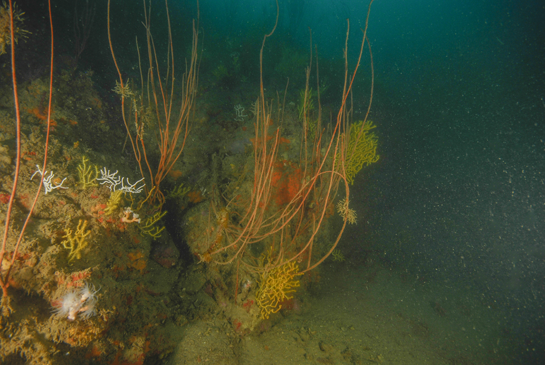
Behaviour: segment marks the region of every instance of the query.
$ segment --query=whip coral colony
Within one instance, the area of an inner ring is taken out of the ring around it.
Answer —
[[[91,284],[87,284],[79,290],[73,290],[67,293],[59,300],[54,303],[54,314],[62,317],[66,316],[69,321],[74,321],[80,312],[83,319],[87,319],[96,314],[96,294],[98,291]]]

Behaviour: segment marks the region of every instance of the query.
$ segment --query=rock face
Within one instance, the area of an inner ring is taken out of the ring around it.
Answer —
[[[175,266],[178,262],[180,254],[178,250],[172,241],[170,240],[163,242],[165,241],[159,242],[156,241],[152,243],[151,253],[150,257],[156,262],[162,266],[166,268],[170,268]]]
[[[4,170],[6,168],[11,165],[11,159],[8,154],[8,148],[5,146],[0,145],[0,171]]]

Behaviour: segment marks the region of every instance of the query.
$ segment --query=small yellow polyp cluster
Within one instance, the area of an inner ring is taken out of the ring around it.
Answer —
[[[260,287],[258,291],[256,301],[261,311],[261,315],[262,319],[268,319],[270,314],[278,312],[282,307],[281,303],[285,300],[293,298],[293,296],[287,295],[296,291],[296,288],[300,286],[300,282],[296,277],[303,274],[299,273],[299,268],[296,262],[292,261],[274,269],[267,273],[262,273],[261,278]]]
[[[68,257],[69,261],[72,261],[74,258],[79,259],[81,258],[81,252],[88,244],[86,237],[92,232],[90,231],[84,232],[87,227],[88,221],[79,220],[79,222],[75,233],[70,229],[66,229],[65,239],[62,243],[64,248],[70,250]]]
[[[339,214],[351,224],[356,224],[357,222],[357,214],[355,210],[349,208],[349,201],[345,198],[343,198],[337,205],[337,210]]]

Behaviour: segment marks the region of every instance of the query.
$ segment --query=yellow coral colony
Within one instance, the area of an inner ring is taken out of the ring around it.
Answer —
[[[9,5],[5,1],[0,7],[0,55],[6,53],[6,46],[9,46],[11,43],[11,36],[10,32],[11,28],[10,23],[10,10]],[[23,16],[25,12],[21,12],[14,3],[13,6],[14,31],[15,39],[16,44],[19,38],[27,38],[27,36],[30,32],[20,28],[20,26],[24,20]]]
[[[169,192],[165,197],[165,199],[170,199],[181,198],[183,197],[192,190],[190,186],[184,186],[184,183],[181,183],[181,184],[170,191]]]
[[[345,219],[351,224],[356,224],[357,216],[355,210],[349,208],[349,201],[345,198],[344,197],[337,205],[337,210],[340,216],[341,216]]]
[[[141,233],[144,235],[148,235],[152,237],[152,238],[156,238],[161,237],[161,233],[165,228],[165,226],[159,227],[155,225],[163,216],[167,214],[167,211],[165,211],[161,213],[157,213],[150,217],[145,220],[144,225],[140,227]]]
[[[339,250],[335,249],[332,253],[333,261],[340,262],[344,262],[345,260],[345,258],[343,254]]]
[[[350,134],[348,143],[348,147],[346,151],[346,178],[350,184],[354,184],[354,176],[360,171],[364,165],[368,165],[378,161],[379,157],[376,153],[378,139],[376,135],[369,131],[377,127],[371,121],[367,121],[365,124],[361,121],[353,124],[350,128]]]
[[[64,248],[70,250],[68,257],[69,261],[72,261],[74,258],[79,259],[81,258],[81,252],[88,244],[86,237],[92,232],[90,231],[84,232],[87,227],[88,221],[79,220],[79,222],[75,233],[74,235],[72,230],[68,228],[64,237],[66,239],[62,243]]]
[[[79,181],[80,186],[84,189],[91,187],[98,186],[96,180],[98,176],[98,169],[95,165],[94,172],[91,167],[86,165],[88,161],[87,157],[83,156],[82,161],[77,167],[78,171]]]
[[[134,92],[131,89],[130,84],[129,86],[130,80],[126,80],[128,81],[123,85],[117,81],[116,80],[116,85],[112,91],[113,91],[121,96],[121,97],[126,98],[132,98],[130,97],[134,96]]]
[[[261,311],[261,315],[262,319],[268,319],[270,314],[278,312],[282,307],[281,302],[293,298],[293,296],[288,296],[288,294],[296,291],[296,288],[300,286],[300,281],[295,277],[302,275],[299,271],[299,266],[293,261],[273,269],[270,272],[261,274],[260,286],[256,296],[256,301]]]
[[[122,202],[122,195],[123,191],[122,190],[118,190],[111,193],[110,197],[107,203],[107,207],[104,209],[104,213],[108,216],[112,215],[119,207]]]

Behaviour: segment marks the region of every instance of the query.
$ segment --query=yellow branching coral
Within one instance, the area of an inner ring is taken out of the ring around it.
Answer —
[[[345,258],[343,254],[339,250],[335,249],[332,253],[333,261],[340,262],[344,262],[345,260]]]
[[[126,80],[128,81],[123,85],[117,81],[116,82],[116,86],[111,90],[118,94],[122,97],[125,98],[130,98],[134,96],[135,95],[131,88],[129,84],[130,80]]]
[[[104,213],[108,216],[112,215],[119,207],[121,205],[122,201],[122,195],[123,191],[122,190],[118,190],[111,193],[110,197],[107,203],[107,207],[104,209]]]
[[[288,294],[295,292],[296,288],[300,286],[300,282],[296,277],[303,274],[299,273],[299,266],[293,261],[273,269],[270,272],[261,274],[260,286],[256,296],[256,301],[261,311],[261,315],[262,319],[268,319],[270,314],[278,312],[282,307],[281,303],[285,300],[293,298],[293,296],[289,296]]]
[[[339,214],[351,224],[356,224],[357,218],[356,211],[352,209],[349,208],[349,201],[345,198],[343,198],[337,205],[337,210]]]
[[[72,261],[74,258],[79,259],[81,258],[81,252],[88,244],[87,237],[92,232],[90,231],[84,232],[87,227],[88,221],[79,220],[79,221],[75,234],[70,228],[66,229],[65,240],[61,242],[64,248],[70,250],[68,257],[69,261]]]
[[[87,157],[83,156],[82,161],[77,168],[78,169],[79,183],[83,189],[90,187],[98,186],[97,180],[99,170],[95,165],[94,170],[91,167],[87,165],[88,160]]]
[[[0,55],[6,53],[6,46],[9,46],[11,43],[11,36],[10,32],[11,28],[10,21],[10,8],[8,3],[4,2],[0,7]],[[14,3],[13,6],[14,31],[15,39],[16,44],[19,38],[27,38],[27,35],[31,33],[19,27],[24,20],[23,16],[25,12],[21,12]]]
[[[154,191],[155,191],[156,187],[154,186],[148,193],[145,198],[141,198],[138,202],[136,208],[134,208],[134,210],[139,211],[141,210],[143,206],[152,196]],[[132,193],[129,192],[128,195],[128,200],[132,201],[131,202],[131,208],[133,208],[134,203],[135,205],[135,200],[132,194]]]
[[[229,76],[229,73],[227,69],[224,65],[220,64],[217,68],[212,71],[212,73],[215,77],[216,78],[216,82],[219,82],[223,80],[224,78]]]
[[[346,151],[346,177],[349,183],[353,185],[355,175],[366,165],[377,162],[379,157],[376,153],[378,139],[376,135],[370,131],[376,127],[371,121],[367,121],[365,124],[361,121],[353,124],[350,128],[350,134],[348,142],[348,147]]]
[[[140,228],[143,235],[148,235],[153,238],[157,238],[161,236],[161,232],[166,228],[164,226],[160,227],[155,224],[168,213],[165,211],[161,213],[157,213],[152,216],[147,218],[144,223]]]
[[[313,100],[314,94],[312,87],[307,90],[300,90],[298,104],[297,108],[298,110],[300,120],[303,120],[305,116],[309,116],[307,115],[314,110],[314,104]]]
[[[184,183],[181,183],[181,184],[170,191],[169,192],[165,197],[166,200],[171,199],[182,198],[186,195],[191,191],[191,187],[189,186],[184,186]]]

